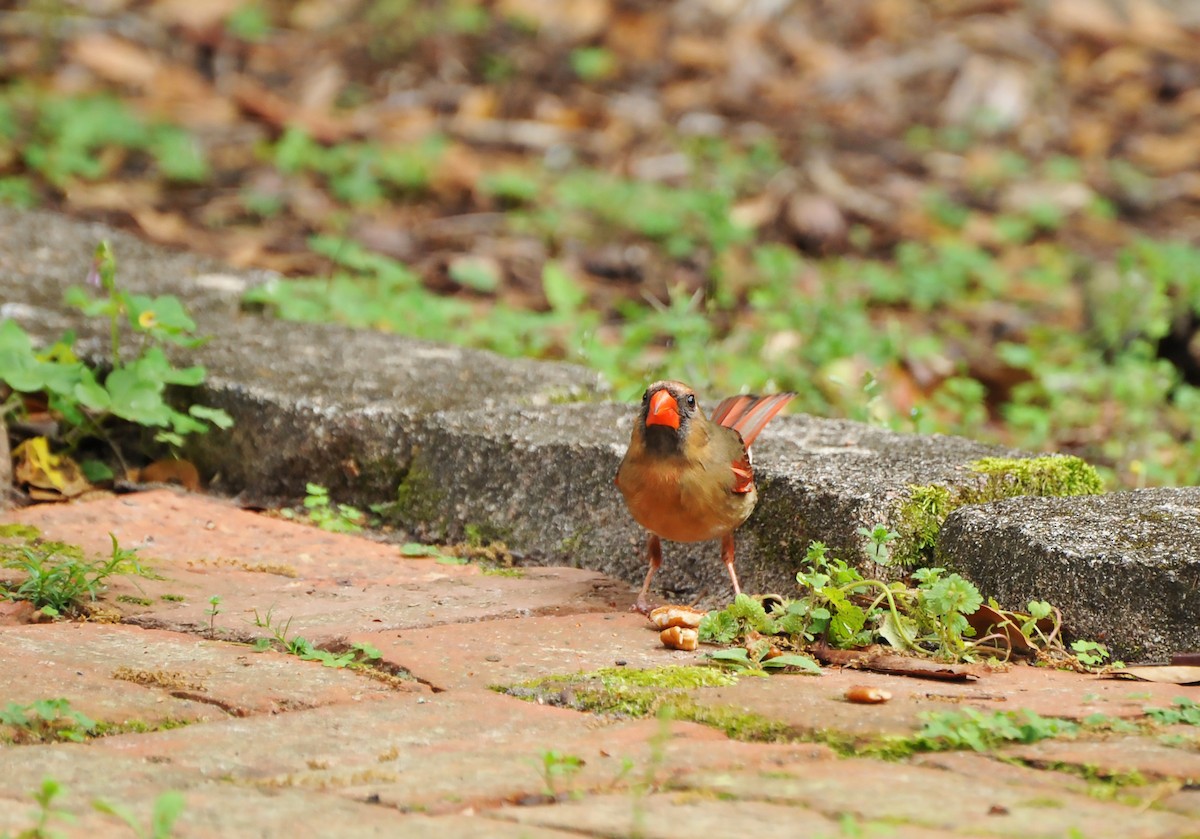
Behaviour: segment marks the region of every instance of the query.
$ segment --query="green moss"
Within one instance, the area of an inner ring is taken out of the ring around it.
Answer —
[[[670,689],[692,689],[704,687],[721,687],[736,684],[738,680],[736,675],[713,667],[692,665],[672,665],[652,669],[606,668],[596,671],[592,675],[608,686],[655,687]]]
[[[586,541],[593,532],[593,528],[583,528],[564,538],[560,541],[555,551],[571,560],[577,555],[586,542]]]
[[[1026,766],[1044,771],[1053,771],[1077,777],[1087,782],[1087,795],[1098,800],[1111,801],[1129,806],[1137,806],[1145,803],[1143,798],[1136,793],[1137,788],[1148,786],[1150,781],[1142,774],[1136,770],[1122,771],[1112,771],[1090,764],[1079,764],[1056,761],[1034,761],[1012,760],[1017,765]]]
[[[497,543],[506,543],[512,540],[513,532],[511,527],[498,525],[486,523],[469,523],[464,526],[464,538],[467,544],[473,547],[480,547]]]
[[[671,712],[676,719],[698,723],[721,730],[731,739],[756,742],[784,742],[795,738],[791,727],[784,723],[745,709],[726,705],[702,705],[688,699],[670,702]]]
[[[1050,455],[1033,458],[983,458],[971,464],[972,470],[987,476],[987,485],[980,493],[982,497],[970,503],[1020,496],[1072,496],[1101,494],[1104,485],[1094,467],[1076,456]]]
[[[393,503],[379,506],[378,512],[385,520],[394,520],[405,526],[433,527],[444,531],[445,501],[445,492],[439,488],[428,471],[414,464],[402,478],[396,490],[396,499]]]
[[[481,573],[486,576],[491,576],[515,578],[522,578],[526,575],[524,569],[519,568],[493,567],[481,566]]]
[[[912,484],[908,501],[899,512],[896,528],[899,537],[893,552],[894,558],[905,564],[913,564],[933,547],[942,523],[951,510],[951,490],[941,485],[916,486]]]
[[[754,712],[727,705],[708,705],[697,702],[686,693],[699,688],[729,686],[737,682],[737,675],[716,668],[700,666],[667,666],[651,669],[606,668],[588,673],[550,676],[525,682],[509,687],[492,688],[528,700],[567,706],[583,712],[639,718],[662,714],[674,719],[693,722],[717,728],[733,739],[749,741],[770,742],[792,739],[790,726]]]
[[[116,601],[141,606],[148,606],[152,605],[152,601],[147,598],[124,594],[116,596]]]
[[[101,737],[132,733],[142,734],[175,729],[189,726],[195,721],[172,718],[168,718],[155,722],[149,722],[142,720],[129,720],[118,723],[102,722],[97,723],[95,736]]]
[[[168,593],[166,594],[160,595],[160,599],[167,602],[182,602],[186,599],[183,595]]]
[[[954,509],[967,504],[978,504],[1020,496],[1070,496],[1100,494],[1103,490],[1103,484],[1095,468],[1078,457],[1062,455],[1048,455],[1031,458],[983,458],[970,464],[970,470],[985,477],[982,483],[973,486],[911,485],[908,499],[898,510],[895,528],[900,537],[893,550],[894,559],[905,565],[921,564],[928,558],[943,522]]]
[[[41,531],[35,526],[17,523],[10,523],[8,524],[0,525],[0,538],[6,538],[19,539],[25,541],[31,541],[41,537]]]

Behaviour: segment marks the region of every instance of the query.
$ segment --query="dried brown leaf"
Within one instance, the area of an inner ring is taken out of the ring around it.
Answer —
[[[1168,665],[1147,665],[1128,667],[1111,671],[1103,675],[1108,678],[1127,679],[1165,684],[1186,685],[1193,685],[1200,684],[1200,666]]]

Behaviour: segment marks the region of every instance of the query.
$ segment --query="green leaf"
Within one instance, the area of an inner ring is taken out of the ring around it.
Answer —
[[[766,634],[773,634],[775,630],[774,622],[766,612],[761,602],[743,593],[737,595],[734,601],[728,608],[728,612],[746,628]]]
[[[972,583],[955,572],[945,577],[938,579],[923,590],[924,601],[927,608],[936,615],[949,616],[953,614],[966,615],[974,613],[983,603],[982,595]]]
[[[1049,602],[1043,601],[1030,601],[1027,606],[1028,613],[1035,621],[1047,618],[1052,614],[1053,608]]]
[[[805,655],[791,654],[785,654],[764,660],[759,664],[766,669],[781,669],[787,667],[795,667],[812,674],[820,674],[821,668],[815,660]]]
[[[87,367],[81,370],[80,380],[73,389],[73,396],[80,404],[89,409],[97,412],[110,410],[112,406],[110,395],[107,389],[96,381],[93,371]]]
[[[915,639],[918,633],[918,629],[915,621],[907,616],[892,612],[888,610],[883,613],[883,617],[878,630],[879,635],[892,647],[899,650],[908,650],[913,648],[910,639]]]
[[[491,293],[496,291],[499,287],[501,280],[499,269],[494,262],[478,257],[463,257],[454,261],[449,268],[448,273],[451,279],[460,285],[482,293]]]
[[[129,295],[127,299],[129,322],[135,330],[156,333],[174,334],[194,331],[197,326],[180,300],[176,296],[168,295],[152,298],[145,295]]]
[[[709,612],[701,621],[698,628],[698,637],[702,642],[724,644],[734,641],[738,633],[738,625],[736,619],[726,611],[713,610]]]
[[[831,620],[829,630],[835,644],[847,642],[854,638],[864,627],[866,619],[866,612],[860,607],[847,601],[839,604],[836,612]]]
[[[162,398],[162,380],[148,379],[140,375],[142,369],[132,366],[111,371],[105,382],[105,386],[111,398],[111,409],[114,414],[120,417],[142,425],[153,426],[168,426],[172,412]]]
[[[155,839],[167,839],[171,834],[175,823],[181,815],[185,807],[185,800],[181,791],[169,790],[160,794],[155,800],[152,818],[152,834]]]
[[[220,429],[224,430],[234,426],[234,420],[228,413],[221,409],[200,405],[190,405],[187,412],[192,416],[198,419],[208,421]]]
[[[80,467],[85,477],[92,483],[98,483],[112,480],[115,476],[113,470],[106,464],[100,461],[93,459],[87,459],[80,462]]]
[[[543,268],[542,278],[543,290],[553,311],[561,315],[569,315],[574,313],[586,302],[587,296],[586,289],[565,269],[558,262],[548,261]]]
[[[725,649],[718,650],[708,654],[707,657],[712,660],[725,663],[740,664],[751,667],[751,663],[748,652],[744,647],[734,647]]]

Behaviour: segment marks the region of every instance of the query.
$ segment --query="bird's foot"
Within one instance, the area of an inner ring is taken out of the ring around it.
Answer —
[[[629,611],[639,613],[647,617],[654,608],[643,598],[639,597],[635,603],[631,605]]]

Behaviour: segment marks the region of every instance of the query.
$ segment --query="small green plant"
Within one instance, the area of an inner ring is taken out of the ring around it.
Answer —
[[[1178,697],[1173,701],[1173,705],[1167,708],[1145,707],[1144,711],[1149,718],[1158,723],[1165,725],[1173,725],[1182,724],[1200,726],[1200,705],[1190,698]]]
[[[322,530],[338,533],[357,533],[362,531],[366,518],[365,513],[350,505],[335,503],[331,500],[327,488],[311,482],[306,484],[306,496],[303,503],[308,512],[308,520]],[[291,510],[283,510],[282,515],[287,518],[295,518],[295,513]]]
[[[745,646],[725,649],[709,654],[709,659],[720,666],[728,667],[741,674],[766,676],[770,670],[784,671],[788,668],[795,668],[802,672],[813,674],[820,674],[820,666],[816,661],[807,655],[792,654],[766,655],[770,648],[769,642],[763,639],[758,643]]]
[[[570,62],[573,70],[580,79],[586,82],[597,82],[602,81],[614,75],[617,70],[617,60],[615,55],[610,51],[602,47],[584,47],[573,50],[570,56]]]
[[[899,536],[896,532],[891,530],[885,525],[879,524],[872,528],[860,527],[857,532],[867,539],[867,556],[879,565],[886,566],[891,564],[891,558],[889,544]]]
[[[1071,643],[1070,647],[1081,664],[1090,667],[1103,667],[1111,656],[1105,644],[1084,639],[1080,639]]]
[[[911,576],[913,586],[866,577],[843,560],[829,555],[827,546],[816,540],[809,545],[805,566],[797,575],[800,596],[772,603],[770,612],[756,599],[740,594],[728,608],[708,613],[699,625],[699,638],[706,643],[744,645],[713,654],[712,658],[723,665],[757,670],[793,664],[787,657],[767,658],[766,652],[773,647],[799,651],[816,641],[837,648],[861,648],[873,643],[886,643],[897,649],[946,661],[973,661],[985,656],[1008,658],[1014,650],[1012,632],[1023,636],[1022,649],[1045,661],[1073,667],[1095,667],[1103,662],[1093,642],[1075,642],[1073,655],[1064,648],[1060,635],[1061,615],[1045,601],[1030,601],[1027,614],[1005,610],[993,601],[987,603],[986,621],[972,619],[985,603],[977,587],[959,574],[934,567],[916,569]],[[890,562],[888,545],[897,535],[883,526],[858,530],[869,542],[869,552],[881,565]],[[977,638],[977,629],[987,629],[987,634]]]
[[[923,716],[924,726],[910,741],[916,751],[942,751],[968,748],[977,751],[986,751],[1007,743],[1031,744],[1045,739],[1075,735],[1080,728],[1077,724],[1065,719],[1041,716],[1031,710],[999,711],[987,714],[972,708],[965,708],[961,711],[929,713]]]
[[[585,761],[577,755],[560,752],[556,750],[547,750],[541,753],[540,768],[545,794],[551,798],[557,799],[561,795],[560,782],[569,779],[578,773],[585,765]]]
[[[112,547],[109,556],[103,559],[87,560],[79,547],[59,542],[46,542],[36,538],[26,539],[17,546],[0,545],[0,566],[24,572],[26,578],[14,584],[0,583],[0,594],[11,600],[27,600],[50,616],[76,613],[88,602],[93,602],[105,589],[107,580],[116,575],[148,575],[136,556],[136,549],[121,548],[115,535],[109,533]]]
[[[35,824],[15,834],[14,839],[59,839],[63,834],[49,827],[51,820],[57,819],[67,823],[75,822],[74,815],[67,811],[54,808],[54,802],[63,792],[63,786],[51,778],[45,778],[39,788],[31,794],[38,808],[34,813]],[[8,833],[2,835],[8,839]]]
[[[168,839],[172,834],[175,824],[183,813],[185,802],[183,794],[174,790],[169,790],[162,793],[155,799],[149,827],[143,828],[132,810],[126,806],[101,799],[93,800],[92,805],[98,812],[118,818],[127,825],[139,839]]]
[[[10,702],[0,710],[0,724],[10,726],[15,730],[14,739],[19,742],[38,743],[64,741],[79,742],[96,733],[97,723],[81,712],[71,707],[69,700],[62,698],[37,700],[27,704]]]
[[[74,353],[74,335],[69,333],[45,350],[36,350],[28,334],[13,320],[0,322],[0,380],[13,391],[0,406],[0,417],[23,410],[25,394],[44,394],[50,408],[64,423],[63,441],[70,451],[87,437],[106,441],[121,456],[105,427],[112,418],[158,429],[155,440],[174,446],[181,445],[187,435],[207,432],[211,426],[228,429],[233,421],[224,411],[195,404],[180,412],[166,399],[169,386],[193,387],[203,383],[207,371],[201,366],[177,368],[167,358],[162,347],[173,344],[192,348],[204,340],[194,337],[195,325],[176,296],[151,297],[124,291],[116,282],[116,260],[107,240],[98,244],[87,284],[102,292],[97,299],[82,288],[71,288],[66,300],[87,315],[106,318],[109,326],[108,372],[85,365]],[[122,333],[128,328],[139,343],[132,357],[122,349]],[[112,477],[97,464],[92,477]]]
[[[129,807],[99,799],[94,800],[91,806],[98,812],[118,818],[140,839],[170,839],[175,823],[182,813],[185,805],[183,796],[179,791],[170,790],[162,793],[155,799],[149,828],[144,830]],[[76,817],[70,812],[54,808],[54,803],[66,790],[58,781],[47,777],[31,795],[38,807],[34,814],[35,824],[14,834],[0,833],[2,839],[60,839],[64,834],[50,827],[51,820],[56,819],[72,824]]]
[[[215,633],[215,618],[220,612],[219,606],[222,599],[220,595],[212,595],[209,600],[209,608],[204,612],[209,618],[209,625],[210,633]]]
[[[289,636],[291,618],[281,625],[273,619],[273,611],[269,609],[262,616],[255,608],[254,613],[254,625],[271,631],[271,638],[258,638],[253,647],[260,652],[273,648],[308,661],[320,662],[323,666],[335,668],[356,668],[370,666],[382,658],[381,652],[371,644],[364,642],[352,643],[345,652],[335,653],[315,647],[311,642],[299,635]]]

